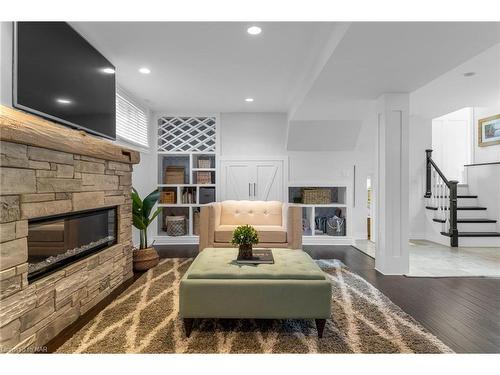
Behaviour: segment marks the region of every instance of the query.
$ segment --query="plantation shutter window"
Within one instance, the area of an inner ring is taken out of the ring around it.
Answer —
[[[116,98],[116,131],[117,137],[128,142],[144,147],[148,147],[148,119],[146,110],[129,96],[122,89],[117,89]]]

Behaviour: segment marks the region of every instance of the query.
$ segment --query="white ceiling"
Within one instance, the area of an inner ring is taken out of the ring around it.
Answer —
[[[116,65],[118,82],[128,91],[145,102],[152,110],[171,113],[242,112],[288,112],[291,119],[306,120],[361,121],[373,101],[384,92],[412,92],[492,46],[500,42],[500,23],[448,22],[395,23],[387,22],[323,23],[279,22],[259,23],[263,30],[261,35],[249,36],[245,29],[252,23],[146,22],[72,22],[74,27]],[[140,66],[147,66],[153,71],[149,76],[137,73]],[[245,103],[246,96],[255,98],[254,103]],[[303,126],[295,126],[296,130],[308,128]],[[301,136],[292,134],[293,139]]]
[[[105,55],[117,68],[117,81],[127,90],[147,103],[152,110],[175,113],[188,112],[192,113],[256,111],[261,112],[287,112],[292,98],[305,74],[322,48],[334,25],[330,23],[283,22],[259,23],[263,31],[259,36],[248,35],[246,30],[250,23],[222,22],[203,23],[193,22],[72,22],[72,26]],[[140,66],[148,66],[152,72],[149,76],[137,73]],[[249,104],[243,100],[249,96],[256,100]]]
[[[500,44],[497,44],[441,76],[437,79],[414,91],[410,97],[410,114],[432,119],[465,107],[473,107],[500,108]],[[463,76],[464,72],[473,72],[476,74],[467,78]]]
[[[302,102],[293,111],[293,119],[352,119],[363,114],[368,101],[374,100],[384,93],[391,92],[411,92],[422,86],[490,47],[500,42],[500,23],[485,23],[463,22],[458,23],[444,22],[397,23],[383,22],[378,23],[360,22],[351,24]]]

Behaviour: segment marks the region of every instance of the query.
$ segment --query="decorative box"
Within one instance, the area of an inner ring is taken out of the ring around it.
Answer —
[[[184,184],[185,168],[182,166],[167,166],[165,172],[165,184]]]
[[[196,178],[197,184],[210,184],[212,183],[211,176],[211,172],[203,171],[199,171],[197,172],[196,173]]]

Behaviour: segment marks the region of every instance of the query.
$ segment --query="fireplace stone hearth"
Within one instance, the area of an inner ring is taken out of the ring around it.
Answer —
[[[131,208],[130,196],[132,165],[139,162],[139,154],[116,145],[111,142],[60,126],[35,116],[2,106],[0,110],[0,333],[0,352],[30,352],[42,347],[62,330],[108,295],[118,286],[132,276],[132,249]],[[28,279],[29,270],[28,235],[30,225],[40,218],[106,209],[116,210],[115,243],[102,240],[106,245],[98,251],[88,254],[42,276]]]

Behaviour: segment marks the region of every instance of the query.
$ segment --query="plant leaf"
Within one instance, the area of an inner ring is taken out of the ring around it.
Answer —
[[[158,189],[156,189],[156,190],[152,192],[143,200],[142,210],[143,218],[148,219],[152,209],[159,199],[160,193]]]
[[[149,226],[150,223],[153,222],[153,221],[158,215],[161,211],[161,208],[160,207],[155,210],[155,211],[152,215],[150,219],[148,219],[147,225]]]
[[[143,230],[147,228],[147,226],[144,222],[142,217],[140,215],[134,214],[133,215],[133,226],[140,230]]]
[[[143,207],[143,202],[139,196],[137,192],[133,187],[132,189],[131,195],[132,201],[132,207],[134,212],[138,214],[142,211]]]

